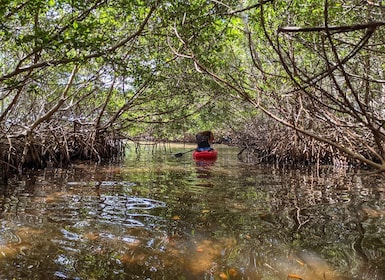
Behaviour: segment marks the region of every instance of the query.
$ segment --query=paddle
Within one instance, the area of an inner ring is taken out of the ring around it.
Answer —
[[[173,155],[176,157],[180,157],[187,153],[194,151],[196,149],[194,149],[184,152],[180,152]]]

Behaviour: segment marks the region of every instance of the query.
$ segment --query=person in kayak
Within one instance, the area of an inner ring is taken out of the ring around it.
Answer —
[[[212,132],[210,131],[202,131],[204,132],[199,132],[196,136],[196,142],[198,146],[196,149],[196,151],[200,152],[201,151],[212,151],[213,149],[211,146],[214,140],[214,136]]]

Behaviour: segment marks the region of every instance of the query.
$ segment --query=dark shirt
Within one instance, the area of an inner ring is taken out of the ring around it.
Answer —
[[[204,141],[198,143],[198,148],[206,148],[210,147],[210,145],[208,141],[206,141],[208,140]]]
[[[204,141],[199,143],[198,142],[198,146],[196,150],[196,151],[200,152],[201,151],[209,151],[213,150],[208,142],[209,141]]]

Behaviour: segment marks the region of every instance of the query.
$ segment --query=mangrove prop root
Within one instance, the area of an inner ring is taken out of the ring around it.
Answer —
[[[49,166],[68,166],[73,160],[90,160],[99,162],[108,159],[116,157],[124,153],[124,149],[123,138],[115,134],[106,132],[100,133],[83,131],[81,132],[55,132],[51,131],[45,134],[39,133],[31,134],[27,136],[20,135],[17,137],[8,137],[4,139],[0,139],[0,167],[2,171],[1,177],[5,177],[7,173],[12,173],[19,172],[26,168],[43,168]]]
[[[231,136],[231,144],[241,147],[237,158],[244,160],[260,163],[279,165],[332,165],[336,167],[350,167],[355,166],[366,167],[354,159],[349,157],[333,147],[324,143],[321,143],[312,138],[297,133],[293,130],[275,123],[260,121],[262,120],[256,120],[247,124],[242,130],[232,131]],[[339,137],[335,131],[330,131],[330,137]],[[364,149],[360,152],[364,154]]]

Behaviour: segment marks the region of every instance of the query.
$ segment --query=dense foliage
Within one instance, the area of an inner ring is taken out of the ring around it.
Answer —
[[[230,65],[235,61],[235,67],[225,67],[219,70],[214,69],[203,60],[197,52],[189,56],[202,71],[220,83],[232,89],[232,94],[242,98],[254,106],[256,110],[263,114],[247,122],[248,129],[241,132],[240,142],[247,148],[252,148],[260,158],[271,160],[290,162],[302,161],[340,165],[353,164],[365,165],[383,171],[385,164],[384,142],[383,89],[383,63],[384,45],[381,39],[383,35],[383,6],[369,1],[265,1],[254,5],[231,11],[230,15],[239,17],[243,21],[238,21],[238,30],[242,30],[242,34],[235,37],[243,39],[245,51],[240,54],[233,51],[235,59],[230,60]]]
[[[104,159],[121,151],[120,139],[146,136],[155,139],[180,139],[201,129],[213,129],[219,135],[230,133],[247,148],[253,146],[254,151],[275,155],[289,152],[289,157],[314,161],[333,158],[345,162],[359,162],[384,171],[383,83],[383,5],[367,1],[219,1],[93,0],[89,1],[39,0],[24,1],[8,0],[1,4],[0,47],[0,145],[3,170],[20,169],[26,166],[44,166],[48,163],[61,164],[70,162],[74,158]]]

